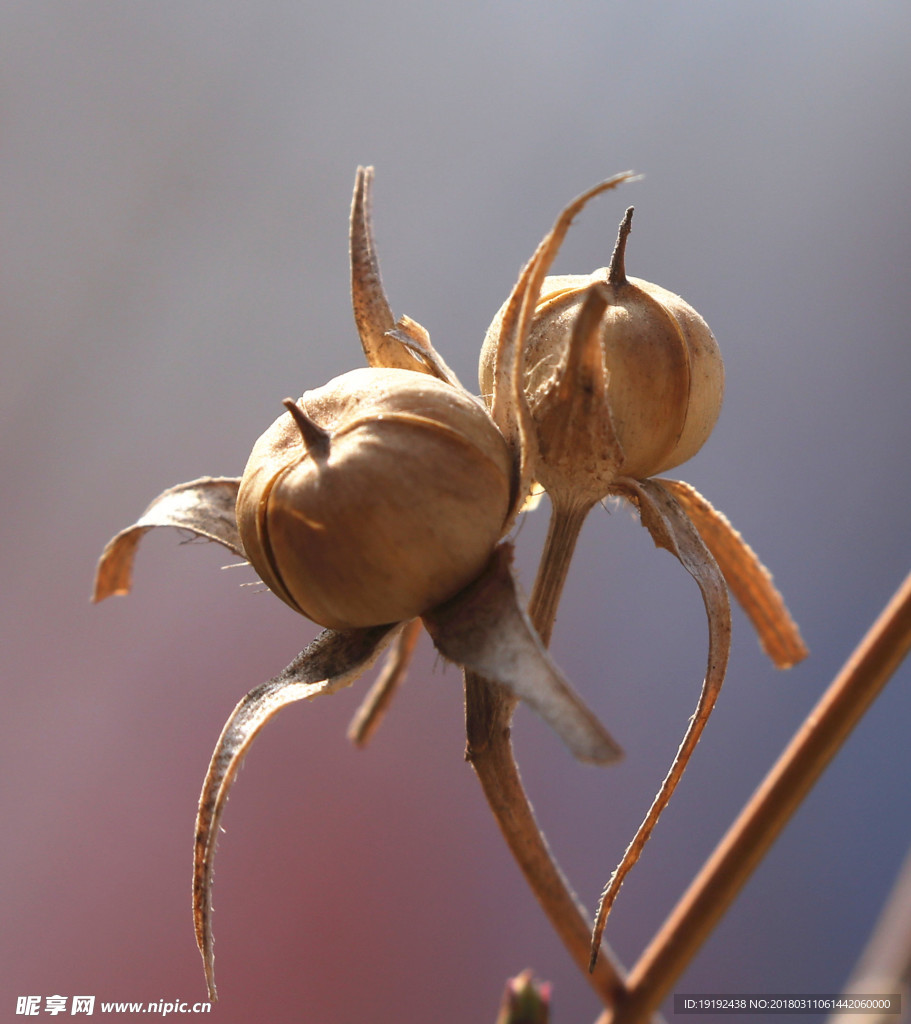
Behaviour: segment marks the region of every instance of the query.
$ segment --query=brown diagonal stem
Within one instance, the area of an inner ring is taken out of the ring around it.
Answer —
[[[614,1010],[604,1014],[597,1024],[634,1024],[644,1020],[661,1003],[828,764],[911,649],[911,573],[904,582],[791,741],[663,925],[630,974],[626,993],[621,993]]]

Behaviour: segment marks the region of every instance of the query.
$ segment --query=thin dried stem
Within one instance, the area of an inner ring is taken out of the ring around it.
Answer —
[[[588,915],[576,898],[548,848],[521,783],[510,743],[510,722],[516,700],[502,688],[475,672],[465,671],[467,757],[476,770],[490,806],[509,847],[554,928],[574,960],[606,1005],[611,1006],[625,989],[622,969],[605,949],[592,973],[588,974]],[[520,453],[516,512],[531,487],[537,440],[525,394],[524,351],[531,320],[545,275],[575,215],[596,195],[630,178],[624,173],[588,191],[565,208],[520,275],[505,308],[499,334],[491,400],[491,415],[511,446]],[[549,536],[532,599],[529,617],[546,647],[549,640],[572,553],[589,504],[577,510],[554,506]]]
[[[634,1024],[644,1020],[662,1002],[830,761],[911,649],[911,579],[909,575],[806,720],[712,854],[631,972],[626,993],[621,994],[614,1009],[601,1017],[598,1024]]]
[[[546,541],[536,580],[529,603],[529,614],[544,645],[549,646],[559,603],[566,580],[571,560],[585,519],[592,505],[573,505],[554,498]]]
[[[466,755],[477,774],[490,807],[508,846],[554,929],[575,962],[606,1006],[612,1006],[625,990],[623,970],[610,949],[603,947],[594,973],[588,974],[590,931],[588,912],[580,904],[555,860],[539,827],[521,782],[510,742],[509,723],[515,703],[502,689],[473,673],[466,673],[466,710],[469,739]]]
[[[516,702],[504,689],[469,671],[465,676],[467,745],[466,756],[473,766],[505,840],[548,919],[573,960],[606,1006],[612,1006],[626,990],[624,969],[608,946],[602,946],[595,969],[589,974],[590,944],[590,915],[577,898],[551,852],[522,785],[510,742],[510,721]],[[587,509],[570,509],[553,507],[550,528],[529,608],[531,617],[545,645],[549,639],[569,565]]]

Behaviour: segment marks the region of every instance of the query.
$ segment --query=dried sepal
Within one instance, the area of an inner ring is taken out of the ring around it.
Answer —
[[[358,167],[350,217],[350,253],[352,302],[355,321],[368,365],[411,369],[414,360],[386,335],[395,328],[395,320],[383,287],[373,239],[371,208],[373,167]]]
[[[557,369],[551,388],[542,396],[535,411],[539,457],[536,480],[550,495],[554,505],[570,504],[591,507],[606,494],[612,481],[617,477],[625,455],[615,432],[608,395],[607,372],[601,347],[600,324],[608,299],[604,286],[596,283],[588,291],[573,325],[564,360]]]
[[[387,332],[387,336],[403,345],[422,366],[407,368],[423,369],[454,387],[462,387],[457,377],[439,353],[432,346],[429,334],[424,327],[405,314],[399,318],[394,329]]]
[[[525,348],[531,321],[544,279],[574,218],[592,198],[632,178],[634,172],[623,172],[603,182],[579,196],[563,210],[522,271],[506,303],[497,333],[486,344],[482,357],[481,391],[490,408],[492,417],[512,447],[521,452],[519,502],[523,501],[530,489],[536,461],[536,436],[525,392]],[[483,364],[486,356],[486,372]]]
[[[446,365],[431,346],[427,332],[414,321],[405,318],[397,324],[383,287],[372,228],[372,199],[373,167],[358,167],[350,217],[350,250],[352,306],[356,325],[368,365],[376,367],[400,368],[437,375],[435,364]],[[428,360],[408,345],[403,345],[396,335],[397,329],[431,356]]]
[[[656,545],[671,552],[698,583],[708,618],[709,639],[707,668],[698,703],[670,768],[649,810],[602,895],[593,930],[590,970],[596,961],[607,916],[625,878],[638,859],[660,816],[670,799],[699,740],[717,699],[725,674],[730,650],[731,634],[730,606],[724,579],[718,566],[683,507],[659,481],[622,479],[615,488],[638,506],[643,526],[647,528]]]
[[[683,507],[721,568],[728,585],[755,628],[764,651],[778,668],[789,668],[804,659],[808,653],[798,627],[792,618],[781,595],[775,586],[771,574],[739,532],[733,527],[725,515],[717,510],[693,486],[681,481],[661,479],[663,486],[673,494]]]
[[[98,602],[112,595],[129,593],[132,583],[132,571],[136,550],[144,534],[155,527],[173,527],[185,530],[199,537],[219,543],[246,560],[235,518],[235,505],[240,479],[204,477],[169,488],[155,498],[135,524],[121,531],[106,545],[98,564],[92,601]]]
[[[196,823],[193,888],[193,911],[197,943],[203,958],[210,1000],[217,999],[214,978],[214,945],[211,924],[211,897],[215,845],[219,824],[230,789],[245,753],[256,736],[269,719],[288,704],[335,692],[349,685],[369,667],[389,640],[396,627],[377,627],[343,632],[324,631],[279,675],[249,692],[237,705],[221,733],[212,756],[200,797]]]
[[[493,418],[504,433],[508,434],[508,427],[520,414],[515,407],[522,404],[518,397],[524,382],[523,374],[515,372],[522,362],[523,346],[542,284],[574,218],[592,198],[632,178],[634,172],[624,172],[604,181],[577,197],[561,211],[550,231],[544,237],[523,269],[506,303],[498,333],[491,346],[493,371],[490,378],[491,392],[488,397]]]
[[[423,616],[424,623],[437,648],[443,656],[505,688],[532,708],[554,729],[578,760],[599,764],[611,763],[621,756],[621,749],[555,666],[535,631],[519,597],[511,568],[512,546],[504,542],[496,549],[487,566],[476,579],[452,599]]]
[[[404,679],[411,661],[422,627],[421,619],[415,619],[405,624],[390,646],[383,668],[352,719],[347,732],[348,739],[362,748],[369,742],[384,716],[393,697]]]

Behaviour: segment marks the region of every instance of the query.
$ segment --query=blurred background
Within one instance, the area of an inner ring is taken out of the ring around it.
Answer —
[[[727,514],[776,575],[813,655],[787,674],[772,669],[739,611],[726,689],[680,789],[618,900],[606,937],[629,966],[909,568],[911,172],[911,8],[903,2],[500,0],[485,4],[256,2],[31,2],[0,9],[0,151],[3,325],[0,383],[3,716],[0,722],[0,1019],[13,1018],[17,995],[95,994],[98,1000],[204,1000],[189,904],[194,807],[213,745],[236,700],[285,666],[318,631],[250,580],[216,545],[181,546],[173,530],[149,534],[138,557],[134,594],[91,607],[87,596],[102,546],[167,486],[202,475],[239,475],[254,440],[280,413],[280,402],[363,362],[348,299],[347,218],[356,165],[376,165],[374,225],[392,308],[417,319],[470,388],[485,328],[559,208],[587,186],[629,167],[645,176],[585,209],[554,269],[582,273],[607,263],[624,207],[637,206],[627,269],[684,295],[711,323],[727,363],[726,407],[710,443],[680,474]],[[599,1004],[553,935],[505,849],[464,756],[460,679],[423,640],[416,666],[371,747],[355,751],[343,732],[370,680],[331,698],[283,711],[255,743],[229,801],[216,866],[217,1017],[227,1022],[493,1021],[504,980],[527,966],[552,983],[555,1023],[594,1021]],[[705,665],[706,627],[698,590],[679,564],[654,545],[624,506],[592,512],[556,628],[554,656],[627,751],[618,767],[580,767],[535,716],[520,708],[514,733],[525,780],[546,833],[584,903],[592,907],[665,772],[695,704]],[[909,846],[909,667],[895,677],[676,988],[676,992],[837,992],[850,973]],[[519,572],[529,589],[547,519],[544,507],[519,529]]]

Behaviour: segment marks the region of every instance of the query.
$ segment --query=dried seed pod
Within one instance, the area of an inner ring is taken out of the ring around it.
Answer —
[[[290,409],[257,440],[241,481],[236,508],[239,531],[249,560],[267,585],[291,607],[324,626],[339,629],[411,620],[451,597],[480,573],[501,535],[511,501],[513,461],[505,441],[481,405],[465,392],[426,374],[400,369],[361,368],[345,374],[285,405]]]
[[[539,432],[540,462],[535,475],[548,491],[564,482],[566,466],[549,465],[548,451],[554,449],[554,406],[580,405],[562,417],[566,434],[557,447],[562,460],[570,459],[580,471],[596,475],[601,498],[616,475],[641,479],[669,469],[691,458],[707,439],[719,415],[723,393],[723,365],[715,339],[704,320],[683,299],[661,287],[626,275],[624,254],[632,213],[629,209],[623,222],[610,266],[586,276],[553,276],[545,278],[524,350],[526,393]],[[490,326],[481,357],[480,376],[482,394],[490,394],[502,309]],[[595,398],[608,422],[593,448],[589,417]],[[600,317],[586,327],[583,311],[588,300],[588,311],[600,306]],[[556,480],[549,482],[549,471],[555,471]]]

